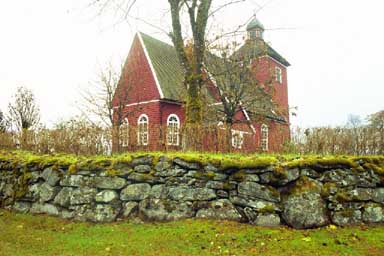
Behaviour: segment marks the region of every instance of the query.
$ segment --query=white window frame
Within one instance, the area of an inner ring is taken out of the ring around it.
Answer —
[[[237,130],[232,130],[232,147],[236,148],[241,149],[244,141],[244,132]]]
[[[167,119],[167,136],[166,134],[167,145],[175,146],[179,146],[180,140],[179,141],[180,133],[179,135],[180,129],[180,121],[179,117],[175,114],[170,114]],[[173,119],[175,120],[170,120]]]
[[[264,124],[261,125],[260,142],[260,146],[263,151],[268,151],[269,137],[269,129],[268,125]]]
[[[138,145],[140,145],[145,146],[149,144],[149,119],[147,115],[145,114],[141,114],[138,119],[138,128],[137,133]],[[144,118],[147,120],[142,120]],[[142,126],[144,126],[143,128],[142,130]]]
[[[127,147],[129,144],[129,122],[128,118],[125,118],[121,124],[120,127],[120,134],[119,136],[121,140],[121,144],[123,147]]]
[[[280,85],[283,81],[283,78],[282,69],[279,67],[275,67],[275,75],[276,81],[280,83]]]

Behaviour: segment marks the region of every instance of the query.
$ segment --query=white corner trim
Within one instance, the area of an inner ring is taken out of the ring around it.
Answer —
[[[152,61],[149,56],[148,52],[144,43],[140,32],[137,32],[137,34],[138,36],[143,49],[147,60],[149,64],[151,71],[154,77],[157,88],[160,95],[160,98],[163,99],[164,97],[157,75],[153,66]]]

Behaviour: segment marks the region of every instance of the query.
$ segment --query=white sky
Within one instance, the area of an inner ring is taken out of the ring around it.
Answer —
[[[309,126],[344,124],[349,114],[364,116],[384,109],[384,91],[383,72],[384,47],[383,19],[384,1],[378,0],[317,0],[274,0],[257,15],[266,28],[296,28],[292,30],[287,29],[266,31],[265,36],[267,41],[293,65],[288,70],[290,106],[298,106],[298,116],[291,119],[294,125]],[[23,85],[33,90],[40,105],[43,122],[49,125],[61,118],[67,118],[79,112],[75,106],[80,88],[88,87],[89,81],[94,79],[99,68],[112,59],[114,63],[124,60],[128,52],[135,31],[139,30],[164,40],[164,35],[142,22],[132,20],[116,24],[121,14],[105,13],[103,17],[95,17],[95,11],[84,7],[91,0],[13,0],[3,2],[0,6],[0,109],[6,112],[7,106],[18,86]],[[139,4],[133,14],[167,30],[168,16],[166,11],[168,4],[166,0],[138,0]],[[252,14],[256,6],[254,2],[262,4],[268,0],[249,0],[248,2],[226,10],[215,17],[214,23],[220,27],[229,28],[245,22]]]

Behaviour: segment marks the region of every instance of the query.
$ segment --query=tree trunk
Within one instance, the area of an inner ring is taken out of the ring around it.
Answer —
[[[120,135],[119,126],[115,124],[113,124],[111,130],[112,128],[112,154],[119,153],[120,153],[121,149],[120,148]]]
[[[204,130],[203,125],[202,105],[201,92],[201,80],[193,78],[186,80],[187,92],[188,92],[186,102],[186,119],[183,136],[184,136],[183,141],[184,144],[183,147],[186,150],[196,151],[200,151],[204,148],[202,143]]]

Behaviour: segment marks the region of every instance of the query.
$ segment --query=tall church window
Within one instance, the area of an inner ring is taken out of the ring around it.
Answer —
[[[148,140],[149,135],[148,130],[149,130],[148,126],[149,122],[148,116],[144,114],[143,114],[139,117],[138,122],[138,145],[144,145],[142,146],[148,145],[149,139]]]
[[[261,149],[264,151],[268,151],[269,132],[269,129],[267,125],[266,124],[262,124],[261,129],[261,142],[260,140]]]
[[[178,116],[174,114],[170,114],[167,120],[167,144],[170,145],[178,146],[179,144],[179,138],[180,122]]]
[[[283,82],[282,77],[282,69],[278,67],[275,67],[275,77],[277,82],[281,83]]]
[[[123,147],[127,147],[129,144],[129,123],[127,118],[125,118],[121,124],[120,127],[119,132],[120,132],[119,136],[121,144]]]
[[[235,130],[232,130],[232,147],[236,148],[241,149],[243,144],[244,139],[243,132]]]

